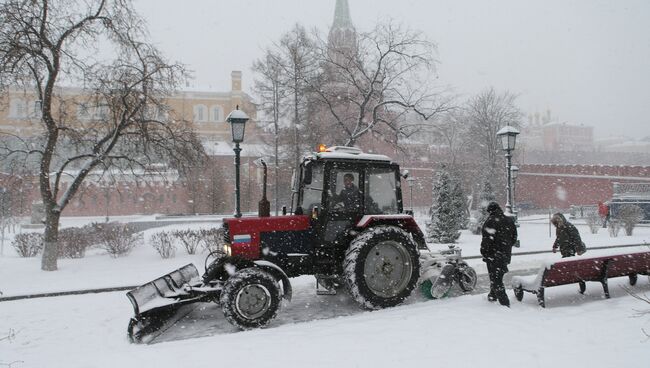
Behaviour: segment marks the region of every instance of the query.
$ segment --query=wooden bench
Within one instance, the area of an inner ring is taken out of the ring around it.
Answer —
[[[596,281],[602,284],[606,298],[610,298],[607,282],[608,278],[628,276],[630,285],[636,285],[637,275],[650,275],[650,251],[644,252],[622,254],[588,258],[583,256],[568,258],[549,264],[542,268],[536,276],[519,276],[513,277],[512,283],[516,299],[520,302],[523,298],[524,291],[536,294],[540,306],[545,307],[544,294],[544,289],[548,287],[591,281]],[[580,293],[584,293],[585,289],[583,283],[580,288]]]

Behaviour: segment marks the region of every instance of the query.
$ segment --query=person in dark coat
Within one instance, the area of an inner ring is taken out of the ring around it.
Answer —
[[[488,295],[488,300],[493,301],[499,300],[501,305],[510,306],[503,282],[503,275],[508,272],[508,264],[510,263],[512,248],[515,244],[518,236],[516,226],[513,218],[505,215],[499,205],[495,202],[491,202],[487,207],[488,216],[482,227],[481,254],[488,270],[490,281],[490,291]]]
[[[562,258],[575,256],[578,248],[582,242],[579,232],[576,227],[567,220],[564,215],[560,213],[555,213],[551,219],[551,223],[556,227],[556,239],[553,245],[553,253],[556,253],[558,248],[559,248]],[[581,293],[585,291],[585,283],[581,281],[579,284]]]
[[[344,207],[346,212],[355,212],[360,210],[361,203],[360,192],[358,188],[354,183],[354,175],[350,173],[346,173],[344,176],[344,187],[338,195],[334,196],[333,201],[334,204],[342,203]]]
[[[564,215],[560,213],[555,213],[551,219],[551,223],[556,227],[556,239],[553,245],[553,251],[556,252],[559,248],[562,258],[575,256],[578,248],[581,244],[581,238],[579,232],[576,227],[567,220]]]

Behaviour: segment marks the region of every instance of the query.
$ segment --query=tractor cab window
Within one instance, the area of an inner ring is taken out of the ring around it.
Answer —
[[[309,169],[311,172],[311,177],[309,183],[304,183],[302,198],[300,205],[302,209],[310,212],[315,207],[321,207],[322,194],[323,190],[323,166],[320,164],[313,164]]]
[[[394,171],[389,168],[369,168],[366,173],[365,180],[365,188],[364,192],[366,196],[364,201],[365,205],[364,214],[394,214],[398,213],[396,183],[396,176]]]
[[[346,213],[361,212],[361,194],[359,190],[359,179],[360,175],[359,171],[336,169],[331,172],[330,190],[328,194],[329,198],[329,209],[334,212],[342,212]]]

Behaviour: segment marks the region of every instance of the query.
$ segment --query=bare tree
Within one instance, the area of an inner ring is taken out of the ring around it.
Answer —
[[[482,166],[490,175],[494,173],[497,166],[497,153],[501,150],[496,134],[498,130],[507,125],[519,127],[521,122],[522,114],[520,110],[516,105],[516,95],[506,91],[499,93],[492,88],[490,88],[469,99],[466,105],[464,115],[469,128],[469,137],[474,148],[475,159],[481,162]]]
[[[375,132],[386,137],[412,134],[418,131],[418,124],[404,124],[404,115],[409,112],[415,113],[425,121],[451,108],[451,98],[431,86],[432,75],[435,70],[435,45],[418,32],[412,31],[402,26],[389,22],[379,24],[370,32],[359,34],[356,49],[351,51],[349,46],[340,50],[321,40],[319,44],[320,57],[323,61],[323,70],[318,80],[310,82],[311,91],[316,97],[322,111],[327,113],[320,123],[330,126],[332,131],[340,134],[332,137],[337,143],[352,146],[362,137]]]
[[[281,57],[273,50],[267,48],[265,58],[254,61],[253,70],[257,76],[254,82],[254,90],[261,100],[258,106],[267,118],[269,118],[268,122],[271,126],[273,134],[274,164],[274,204],[276,216],[278,214],[279,208],[279,176],[280,154],[280,145],[281,133],[280,120],[282,112],[282,105],[286,99],[287,91],[284,87],[284,83],[283,72],[284,68],[280,63]]]
[[[135,172],[151,163],[165,159],[178,164],[191,157],[199,145],[189,126],[185,122],[168,119],[163,96],[169,96],[185,76],[182,66],[168,63],[153,46],[141,41],[145,36],[144,23],[134,11],[130,0],[9,0],[0,4],[0,88],[19,85],[38,99],[42,135],[40,145],[0,151],[5,156],[37,157],[39,165],[38,183],[46,214],[43,255],[41,266],[42,270],[56,270],[59,220],[62,212],[94,169],[113,167]],[[82,90],[71,99],[62,86],[71,84],[81,86]],[[112,58],[102,56],[100,46],[110,49]]]
[[[301,25],[297,24],[275,43],[266,50],[264,57],[254,62],[253,69],[256,73],[255,90],[260,102],[260,106],[273,137],[274,156],[273,171],[275,212],[279,212],[280,200],[286,199],[287,191],[280,188],[289,186],[289,176],[282,174],[287,167],[296,167],[305,151],[322,142],[318,131],[319,127],[314,125],[310,110],[309,81],[314,80],[321,64],[315,51],[314,40]]]
[[[276,55],[281,58],[275,62],[283,69],[283,85],[291,102],[291,126],[293,154],[293,163],[295,168],[299,164],[305,143],[303,132],[308,131],[312,127],[308,115],[309,96],[308,92],[310,87],[309,81],[312,81],[318,70],[319,63],[315,49],[314,42],[303,26],[296,24],[292,30],[283,35],[279,43],[276,47],[278,51]]]
[[[467,138],[468,132],[468,126],[464,117],[462,109],[455,109],[442,114],[435,122],[431,129],[433,141],[443,145],[446,149],[446,154],[447,158],[446,163],[450,172],[458,172],[458,165],[467,157],[464,157],[469,142]]]

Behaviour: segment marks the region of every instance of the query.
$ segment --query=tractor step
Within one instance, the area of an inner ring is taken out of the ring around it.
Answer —
[[[336,289],[339,281],[339,277],[335,275],[316,275],[316,291],[317,295],[336,295],[337,291]]]

